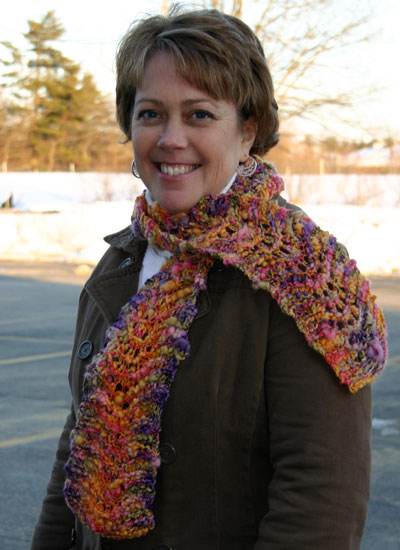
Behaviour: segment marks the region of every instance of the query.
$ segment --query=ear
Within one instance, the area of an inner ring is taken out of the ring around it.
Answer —
[[[250,117],[250,118],[243,122],[241,127],[242,133],[242,155],[239,162],[244,162],[248,159],[250,150],[253,144],[257,134],[258,127],[258,123],[254,117]]]

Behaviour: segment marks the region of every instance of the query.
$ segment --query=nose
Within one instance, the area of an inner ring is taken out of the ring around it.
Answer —
[[[161,148],[166,150],[171,149],[182,149],[186,147],[188,142],[184,125],[181,121],[169,120],[163,125],[162,130],[157,143],[157,146]]]

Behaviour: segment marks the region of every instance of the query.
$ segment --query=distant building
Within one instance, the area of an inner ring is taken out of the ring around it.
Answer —
[[[400,144],[396,144],[391,147],[387,147],[381,144],[377,143],[372,146],[355,151],[343,157],[341,161],[342,166],[353,166],[361,168],[400,168]]]

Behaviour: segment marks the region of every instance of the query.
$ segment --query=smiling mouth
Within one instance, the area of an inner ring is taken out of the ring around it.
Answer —
[[[192,165],[186,164],[177,165],[161,163],[160,162],[159,167],[160,171],[164,174],[172,176],[176,176],[185,174],[191,172],[196,169],[201,165],[197,164],[190,164]]]

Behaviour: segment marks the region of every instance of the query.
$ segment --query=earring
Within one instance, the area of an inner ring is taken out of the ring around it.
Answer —
[[[131,164],[131,171],[133,176],[139,179],[140,179],[140,176],[135,165],[135,160],[133,160]]]
[[[239,163],[239,165],[237,169],[237,173],[241,176],[246,177],[250,177],[254,174],[256,170],[258,165],[257,161],[254,157],[250,156],[249,156],[247,160],[243,163]]]

